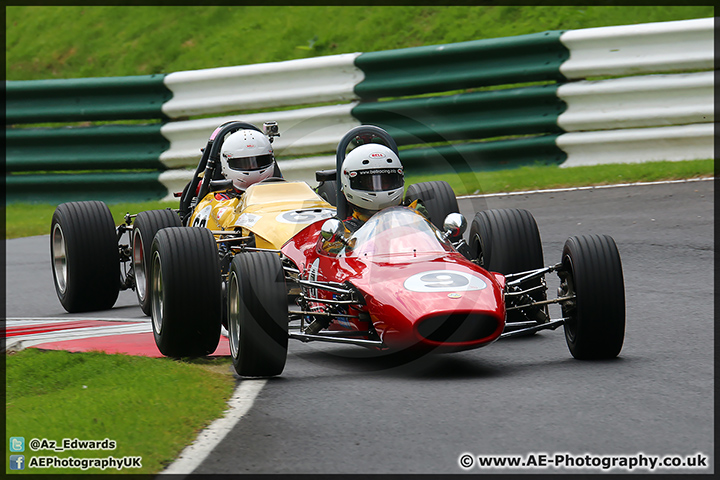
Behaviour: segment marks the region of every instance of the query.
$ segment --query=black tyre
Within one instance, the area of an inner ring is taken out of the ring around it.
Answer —
[[[316,191],[318,195],[333,206],[336,207],[338,206],[337,201],[337,182],[334,180],[325,180],[317,187]],[[349,204],[343,195],[341,199],[345,206],[345,210],[349,215],[352,211]]]
[[[51,220],[51,254],[53,278],[57,295],[64,309],[70,313],[111,309],[116,302],[120,288],[120,259],[116,227],[109,209],[103,202],[95,201],[63,203],[57,207]]]
[[[166,227],[181,227],[181,221],[178,215],[170,209],[140,212],[135,219],[132,236],[133,271],[135,278],[135,289],[139,304],[144,314],[151,315],[151,302],[148,293],[150,289],[150,278],[149,274],[152,242],[157,232]]]
[[[450,185],[444,181],[430,181],[410,185],[406,191],[405,202],[407,205],[417,199],[426,208],[430,218],[429,219],[435,226],[442,230],[443,224],[446,216],[451,213],[459,213],[459,210],[456,196]]]
[[[580,359],[605,359],[614,358],[620,353],[624,341],[625,323],[625,302],[624,283],[621,260],[616,244],[612,237],[605,235],[573,236],[566,241],[563,249],[562,258],[563,271],[558,272],[562,282],[558,292],[560,296],[575,295],[575,300],[561,304],[563,317],[567,318],[564,326],[567,345],[573,357]]]
[[[191,357],[208,355],[215,351],[219,343],[221,320],[221,280],[217,248],[213,235],[206,228],[175,227],[159,230],[152,243],[151,256],[151,284],[150,291],[152,321],[155,341],[161,353],[173,357]]]
[[[487,270],[497,272],[504,275],[542,268],[544,264],[542,245],[538,228],[535,219],[529,211],[520,209],[496,209],[477,212],[471,224],[468,242],[472,260]],[[513,322],[533,320],[544,321],[548,310],[542,307],[539,314],[537,308],[529,309],[524,313],[520,311],[508,311],[507,322]],[[531,300],[537,301],[546,300],[546,289],[539,289],[528,294]],[[524,289],[540,286],[543,280],[539,278],[522,284]],[[508,306],[514,305],[508,301]]]
[[[274,376],[282,373],[287,358],[288,338],[288,324],[287,293],[281,259],[275,254],[264,251],[236,255],[233,260],[228,278],[228,324],[230,347],[234,368],[239,375],[248,376]]]

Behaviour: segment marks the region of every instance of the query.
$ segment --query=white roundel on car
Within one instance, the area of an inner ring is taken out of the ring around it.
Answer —
[[[405,280],[404,284],[404,288],[410,291],[419,292],[455,292],[480,290],[484,289],[488,286],[483,279],[469,273],[451,270],[432,270],[413,275]]]
[[[212,207],[208,205],[198,212],[193,220],[192,225],[194,227],[206,227],[208,219],[211,213]]]
[[[287,224],[309,224],[320,220],[329,218],[335,215],[335,211],[330,209],[318,208],[313,209],[295,210],[281,213],[276,217],[276,221]]]

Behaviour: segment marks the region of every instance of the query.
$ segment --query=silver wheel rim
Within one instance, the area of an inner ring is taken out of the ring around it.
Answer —
[[[147,292],[147,278],[145,269],[144,248],[141,231],[135,230],[133,234],[133,269],[135,277],[135,284],[137,296],[141,302],[145,300]]]
[[[60,293],[64,294],[67,287],[67,254],[63,231],[60,224],[55,224],[53,228],[52,237],[52,245],[53,267],[56,285]]]
[[[163,287],[162,283],[161,260],[159,254],[155,252],[152,259],[152,270],[151,299],[152,309],[151,309],[153,328],[156,334],[160,334],[162,330],[164,315]]]
[[[231,272],[229,280],[228,303],[228,317],[229,339],[231,354],[233,359],[237,359],[239,352],[240,323],[239,306],[239,289],[237,275],[233,272]]]

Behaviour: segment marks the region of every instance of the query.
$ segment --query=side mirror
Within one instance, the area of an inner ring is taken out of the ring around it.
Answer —
[[[443,225],[443,229],[447,238],[457,238],[463,235],[466,230],[467,226],[467,222],[465,218],[462,214],[458,213],[451,213],[446,216]]]
[[[345,243],[344,232],[344,227],[342,223],[339,219],[334,218],[330,218],[323,223],[320,234],[323,240],[327,242],[334,242],[339,240],[343,243]]]

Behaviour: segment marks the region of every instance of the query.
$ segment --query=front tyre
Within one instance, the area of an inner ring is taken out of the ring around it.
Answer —
[[[151,272],[150,295],[152,322],[155,341],[158,348],[163,355],[174,357],[192,357],[209,355],[215,351],[219,342],[221,326],[221,280],[218,255],[215,239],[209,230],[202,228],[174,227],[160,230],[153,240],[151,252]]]
[[[563,270],[557,273],[562,281],[558,292],[560,296],[575,296],[575,299],[561,304],[563,316],[566,320],[564,326],[566,341],[571,354],[578,359],[604,359],[615,358],[620,353],[624,341],[625,323],[625,298],[622,265],[616,244],[612,237],[605,235],[572,236],[565,243],[561,259]]]
[[[135,278],[135,289],[140,307],[145,315],[151,315],[151,304],[149,294],[150,284],[149,265],[151,254],[152,241],[159,230],[169,227],[181,227],[181,221],[178,215],[170,209],[140,212],[135,219],[132,234],[132,254],[133,270]]]
[[[537,223],[530,212],[522,209],[493,209],[477,212],[471,224],[468,243],[470,247],[471,260],[487,270],[507,275],[542,268],[544,264],[542,245]],[[533,320],[543,323],[547,320],[547,308],[529,307],[524,310],[507,311],[507,323]],[[546,300],[546,292],[541,278],[524,282],[522,289],[538,288],[527,294],[527,297],[516,300],[516,304]]]
[[[51,254],[53,278],[57,295],[64,309],[71,313],[110,309],[116,302],[120,288],[120,260],[117,233],[110,210],[103,202],[95,201],[62,203],[54,211],[51,223]]]
[[[237,255],[233,259],[228,277],[228,324],[230,347],[234,368],[240,376],[274,376],[282,373],[287,358],[288,340],[288,322],[287,293],[282,265],[279,256],[269,252],[254,252]]]

